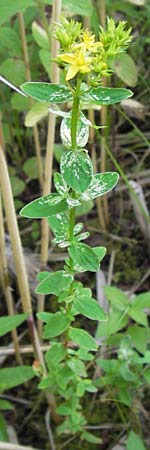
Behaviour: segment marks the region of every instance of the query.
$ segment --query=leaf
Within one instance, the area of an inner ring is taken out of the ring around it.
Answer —
[[[63,8],[67,9],[69,11],[73,14],[78,14],[82,16],[90,16],[92,13],[93,9],[91,0],[86,0],[86,3],[82,2],[79,0],[63,0]]]
[[[104,321],[108,320],[107,319],[107,317],[104,311],[97,301],[96,301],[92,298],[87,296],[84,292],[84,289],[82,294],[82,291],[76,298],[75,296],[74,304],[78,311],[86,317],[87,317],[93,320]]]
[[[73,280],[73,276],[71,274],[67,274],[65,271],[61,270],[53,273],[49,273],[49,275],[41,281],[36,289],[36,293],[41,294],[53,294],[57,295],[58,294],[69,286]]]
[[[112,88],[96,87],[98,88],[93,88],[91,89],[82,96],[83,100],[89,103],[92,103],[100,105],[109,105],[121,102],[123,100],[132,96],[134,94],[130,90],[122,88]]]
[[[138,77],[137,68],[133,60],[128,54],[124,53],[119,53],[113,60],[111,66],[113,70],[116,74],[123,82],[129,86],[133,87],[136,86]],[[128,71],[127,69],[128,67]]]
[[[138,295],[135,296],[132,301],[132,305],[134,308],[135,309],[139,310],[147,308],[150,308],[150,291],[148,292],[142,293]]]
[[[16,85],[18,85],[22,83],[24,81],[25,77],[25,67],[24,63],[21,59],[17,58],[19,59],[7,58],[0,66],[0,71],[1,75],[7,79],[7,80]],[[15,66],[15,71],[14,69]]]
[[[49,77],[51,73],[51,64],[50,51],[43,49],[42,48],[39,52],[39,57],[42,64],[45,69],[45,70],[47,73]]]
[[[13,196],[15,197],[22,193],[24,191],[25,187],[25,182],[17,177],[18,176],[10,176],[10,180]]]
[[[64,195],[67,191],[68,189],[67,185],[65,181],[60,173],[55,172],[54,177],[54,181],[55,187],[57,191],[60,195]]]
[[[44,102],[42,103],[36,102],[31,108],[28,112],[25,119],[25,126],[28,127],[32,127],[36,125],[39,121],[47,116],[49,111],[48,112],[49,103]]]
[[[87,375],[85,367],[85,365],[82,361],[75,358],[70,358],[67,363],[67,366],[78,376],[86,377]]]
[[[137,325],[133,325],[129,327],[126,333],[127,335],[131,336],[133,346],[141,353],[145,353],[146,351],[147,345],[146,347],[147,339],[147,330],[145,327],[141,327]]]
[[[77,132],[76,139],[77,147],[84,148],[86,145],[88,141],[89,135],[89,124],[86,118],[81,112],[77,123]],[[64,146],[71,147],[72,144],[71,139],[71,126],[72,112],[69,112],[66,117],[62,120],[60,130],[61,139]]]
[[[21,88],[24,93],[39,101],[43,102],[58,103],[67,102],[67,101],[72,99],[72,95],[70,91],[67,86],[58,84],[35,82],[28,82],[21,85]]]
[[[124,292],[117,288],[112,286],[105,286],[104,291],[105,294],[108,300],[114,308],[115,308],[120,311],[125,311],[129,303],[129,301],[128,297]]]
[[[131,430],[128,437],[127,445],[126,450],[146,450],[143,442],[139,436],[132,430]]]
[[[92,209],[94,205],[92,201],[90,200],[88,201],[83,201],[80,206],[77,206],[75,210],[75,215],[78,216],[82,216],[86,214]]]
[[[56,366],[64,359],[67,354],[67,351],[63,344],[54,342],[51,345],[50,349],[47,352],[45,356],[47,365],[50,371],[52,366]]]
[[[144,311],[136,309],[134,306],[129,308],[128,313],[129,317],[130,317],[135,321],[140,324],[145,325],[143,326],[147,326],[148,322],[147,321],[146,313],[145,315]]]
[[[4,26],[0,28],[0,34],[1,50],[4,46],[5,49],[7,49],[11,57],[12,56],[17,56],[21,57],[22,56],[21,43],[19,37],[19,36],[15,30],[9,27],[6,27]]]
[[[108,321],[100,324],[98,327],[98,329],[96,335],[97,338],[104,336],[106,338],[110,336],[123,328],[127,325],[128,320],[126,315],[121,311],[116,310],[112,310],[112,311],[109,317],[108,316]]]
[[[48,218],[48,223],[55,236],[57,243],[64,241],[67,239],[68,239],[69,225],[69,216],[65,213],[59,213]]]
[[[77,345],[81,346],[81,348],[85,348],[88,351],[97,351],[98,346],[94,338],[87,332],[86,331],[79,328],[74,328],[70,327],[69,334],[69,338],[74,341]]]
[[[100,444],[102,443],[102,439],[95,436],[93,434],[86,431],[84,431],[81,436],[82,438],[83,439],[87,441],[88,442],[95,444]]]
[[[32,24],[32,33],[35,41],[38,45],[44,49],[48,50],[49,51],[50,49],[48,36],[46,32],[38,23],[34,21]]]
[[[6,334],[18,326],[25,321],[28,316],[27,314],[17,314],[19,315],[11,316],[4,316],[0,318],[0,336],[2,336]]]
[[[54,337],[58,336],[64,332],[69,326],[70,324],[70,320],[66,315],[61,313],[62,312],[58,312],[54,314],[53,314],[52,318],[50,318],[44,328],[43,338],[50,339]]]
[[[60,169],[64,179],[70,187],[80,193],[84,192],[90,184],[92,177],[93,168],[92,163],[90,158],[86,153],[82,152],[80,152],[76,153],[71,151],[68,151],[64,153],[64,154],[61,158],[60,165]]]
[[[99,260],[99,262],[103,259],[106,254],[107,250],[105,247],[99,246],[97,247],[93,247],[92,249],[97,256]]]
[[[75,264],[75,265],[79,266],[79,271],[81,269],[85,271],[90,271],[95,272],[98,270],[99,266],[99,259],[98,257],[93,250],[87,245],[82,243],[78,243],[74,245],[71,245],[69,249],[68,248],[69,253]]]
[[[3,416],[3,415],[0,414],[0,443],[1,441],[4,442],[8,442],[9,440],[9,438],[7,428],[7,424]]]
[[[100,173],[93,176],[91,183],[89,186],[87,191],[82,195],[83,200],[85,200],[94,199],[107,193],[113,189],[116,185],[119,179],[119,175],[115,172],[107,172],[103,173]]]
[[[33,180],[38,179],[38,170],[37,157],[30,157],[32,158],[28,158],[23,165],[23,170],[29,179]],[[44,162],[43,160],[43,164],[44,166]]]
[[[14,15],[16,15],[17,12],[24,12],[28,7],[33,6],[34,6],[34,4],[33,0],[6,0],[1,0],[0,9],[1,10],[0,17],[0,25],[5,22],[8,22],[9,18]]]
[[[28,366],[22,366],[18,367],[12,367],[0,369],[0,391],[2,392],[6,390],[17,386],[24,383],[34,377],[34,373],[32,367]]]
[[[29,218],[37,218],[50,217],[48,216],[54,215],[60,212],[64,211],[68,209],[68,205],[65,199],[63,199],[63,201],[61,196],[57,194],[49,194],[47,195],[39,198],[33,201],[21,209],[20,214],[21,216]]]
[[[13,410],[13,405],[9,402],[5,400],[0,399],[0,410]],[[0,440],[1,442],[1,438]]]
[[[20,112],[28,110],[29,106],[29,99],[26,97],[21,96],[19,93],[15,92],[15,93],[11,95],[11,102],[12,108]]]

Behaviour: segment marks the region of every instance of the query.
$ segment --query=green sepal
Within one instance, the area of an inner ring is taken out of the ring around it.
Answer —
[[[50,339],[60,335],[61,334],[69,327],[71,321],[66,314],[60,313],[62,312],[58,312],[54,314],[53,314],[51,318],[48,321],[44,328],[43,338],[48,339]]]
[[[87,271],[96,272],[99,268],[99,259],[93,249],[86,244],[82,243],[78,243],[71,245],[68,250],[71,257],[72,258],[75,265],[76,270],[80,272],[81,271]]]
[[[70,274],[69,274],[62,270],[52,273],[48,273],[48,276],[42,280],[39,284],[36,289],[36,293],[41,294],[53,294],[57,295],[69,286],[73,280],[73,276]]]
[[[20,214],[21,216],[29,218],[46,218],[52,215],[54,215],[60,212],[62,212],[68,209],[68,205],[65,199],[61,199],[63,198],[58,194],[53,194],[53,193],[39,198],[33,201],[21,209]]]
[[[61,158],[60,165],[60,169],[64,179],[69,186],[76,191],[80,193],[84,192],[87,188],[91,182],[93,173],[93,168],[92,164],[91,159],[88,155],[88,154],[82,151],[74,152],[70,150],[65,152],[63,156]]]
[[[81,348],[85,348],[87,352],[88,351],[97,351],[98,346],[94,338],[86,331],[78,328],[74,328],[70,327],[69,334],[69,338],[74,341],[77,345],[81,346]]]
[[[133,93],[131,90],[123,88],[109,88],[101,87],[97,87],[91,89],[82,96],[84,102],[92,103],[100,105],[109,105],[113,104],[118,103],[127,98],[132,97]]]
[[[21,85],[21,87],[22,91],[29,96],[39,101],[44,102],[57,103],[61,103],[69,101],[73,98],[71,92],[67,86],[59,84],[46,83],[38,82],[28,82]]]

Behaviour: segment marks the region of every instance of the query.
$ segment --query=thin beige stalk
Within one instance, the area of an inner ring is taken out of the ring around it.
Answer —
[[[7,263],[6,251],[5,242],[5,237],[3,220],[3,216],[1,200],[1,195],[0,198],[0,280],[2,288],[5,298],[8,312],[9,316],[14,316],[14,308],[13,297],[11,291],[11,287],[9,283],[9,279]],[[17,332],[15,328],[11,333],[15,352],[16,360],[18,364],[22,364],[22,358],[21,358],[19,346]]]
[[[104,127],[101,132],[102,135],[101,148],[100,156],[101,160],[101,172],[105,172],[106,170],[106,153],[105,148],[106,134],[106,130]],[[104,29],[106,25],[106,1],[104,0],[97,0],[99,15],[101,25],[102,25]],[[104,213],[105,221],[108,226],[109,223],[109,218],[108,201],[108,197],[104,196],[102,200],[104,208]],[[107,106],[103,105],[101,108],[100,117],[102,127],[107,125]],[[107,86],[107,82],[106,78],[104,78],[102,84],[105,88]]]
[[[21,243],[18,226],[15,211],[13,199],[9,177],[7,166],[3,152],[0,146],[0,186],[2,194],[3,200],[6,216],[7,224],[11,242],[14,259],[15,269],[16,269],[18,285],[22,304],[23,311],[28,314],[28,326],[30,333],[36,356],[37,356],[40,362],[44,368],[43,356],[40,347],[32,315],[32,307],[30,294],[27,275]]]
[[[30,82],[31,80],[30,64],[29,59],[27,44],[25,28],[23,15],[22,13],[18,13],[18,17],[20,32],[22,46],[24,61],[26,73],[26,78],[27,82]],[[36,154],[37,158],[38,172],[39,180],[41,188],[42,188],[43,184],[43,168],[41,152],[39,136],[38,129],[36,125],[33,128],[33,132],[35,147]],[[32,105],[32,99],[29,99],[29,104]]]
[[[55,121],[56,123],[55,117],[51,112],[49,115],[48,123],[47,142],[46,146],[45,169],[44,176],[43,195],[47,195],[51,191],[52,173],[53,157],[53,153],[55,134]],[[42,219],[42,228],[41,233],[42,231],[41,242],[41,262],[42,268],[45,268],[48,258],[49,233],[49,227],[46,219]],[[53,4],[52,19],[52,28],[51,32],[53,32],[53,27],[55,22],[59,22],[61,13],[61,0],[54,0]],[[52,83],[59,84],[59,70],[55,62],[52,62],[52,70],[51,77]],[[59,48],[59,43],[54,39],[52,34],[51,49],[52,58],[55,58],[57,56]],[[44,299],[45,297],[41,295],[38,299],[38,312],[44,311]],[[38,327],[39,337],[42,333],[42,323],[40,320],[38,323]]]

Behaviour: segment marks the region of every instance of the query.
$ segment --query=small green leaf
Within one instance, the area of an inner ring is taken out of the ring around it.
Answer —
[[[143,442],[139,436],[132,430],[131,430],[128,437],[127,445],[126,450],[146,450],[145,447],[144,443]]]
[[[112,286],[107,286],[104,288],[104,292],[109,302],[110,302],[113,307],[120,311],[125,311],[129,303],[129,301],[128,297],[124,292],[117,288]]]
[[[93,320],[102,321],[106,321],[107,319],[107,317],[104,311],[100,305],[92,298],[88,297],[83,293],[83,295],[82,292],[75,298],[75,302],[74,303],[77,308],[78,311],[86,317],[87,317]]]
[[[132,301],[132,306],[135,308],[133,309],[142,310],[140,309],[150,308],[150,291],[148,292],[142,293],[134,297]]]
[[[17,177],[18,176],[12,176],[11,175],[10,180],[13,196],[15,197],[17,196],[23,192],[25,188],[25,182]]]
[[[48,217],[52,215],[54,215],[60,212],[64,211],[68,209],[68,205],[65,199],[62,199],[61,195],[55,194],[49,194],[47,195],[39,198],[33,201],[21,209],[20,214],[21,216],[29,218],[39,218]]]
[[[90,271],[94,272],[98,270],[99,266],[99,259],[98,257],[93,250],[92,248],[87,245],[82,243],[78,243],[74,245],[71,245],[68,251],[76,266],[79,266],[79,271],[82,270],[86,271]]]
[[[85,367],[85,365],[82,361],[75,358],[70,358],[67,362],[67,366],[78,376],[86,377],[87,375]]]
[[[93,172],[93,168],[92,163],[90,158],[86,153],[82,151],[76,153],[71,151],[68,151],[64,153],[65,154],[61,157],[60,168],[60,169],[64,179],[70,187],[80,193],[84,192],[87,188],[89,185],[91,181]]]
[[[92,249],[95,253],[97,256],[99,260],[99,262],[103,259],[106,254],[107,250],[105,247],[99,246],[97,247],[93,247]]]
[[[113,70],[120,79],[127,85],[132,87],[136,86],[138,76],[137,67],[134,62],[132,58],[128,54],[124,53],[119,53],[113,60],[111,66]],[[128,67],[128,71],[127,69]]]
[[[0,410],[13,410],[13,405],[9,402],[5,400],[0,399]]]
[[[100,105],[109,105],[121,102],[123,100],[132,96],[133,95],[132,91],[129,90],[124,88],[111,88],[98,87],[90,89],[86,94],[85,92],[83,96],[82,95],[83,101],[90,103],[92,103]]]
[[[0,414],[0,443],[1,441],[4,442],[8,442],[9,440],[9,438],[7,428],[7,424],[2,414]]]
[[[76,139],[77,147],[84,148],[86,145],[88,141],[89,135],[89,124],[86,118],[83,114],[84,113],[80,113],[80,116],[77,123],[77,132]],[[66,117],[62,120],[60,130],[61,139],[64,146],[71,147],[72,143],[71,140],[71,122],[72,114],[73,113],[69,112]]]
[[[88,442],[95,444],[100,444],[102,443],[102,439],[97,437],[90,433],[86,431],[85,430],[82,434],[82,439],[86,440]]]
[[[27,114],[25,120],[25,126],[28,127],[32,127],[36,125],[39,121],[47,116],[49,112],[48,107],[49,109],[49,103],[44,102],[42,103],[36,102],[30,109]]]
[[[84,348],[88,351],[97,351],[98,346],[95,340],[89,333],[84,330],[77,328],[71,328],[70,326],[69,337],[69,338],[75,342],[75,343],[83,348]]]
[[[68,239],[69,227],[69,216],[65,213],[59,213],[48,218],[48,223],[55,236],[56,242],[59,243]]]
[[[100,173],[93,176],[90,186],[89,185],[88,189],[82,196],[84,200],[94,199],[107,193],[113,189],[116,185],[118,181],[119,177],[119,175],[115,172],[108,172],[104,173]]]
[[[56,173],[55,171],[54,177],[54,181],[55,187],[57,191],[60,195],[64,195],[67,191],[68,188],[67,185],[62,176],[60,173]]]
[[[8,389],[12,388],[24,383],[34,377],[34,373],[32,367],[26,366],[22,366],[18,367],[13,367],[0,369],[0,391],[2,392]]]
[[[147,329],[144,327],[143,327],[136,325],[131,325],[127,330],[126,334],[130,336],[131,336],[133,346],[142,354],[146,352],[146,351],[147,345],[146,347],[147,339]]]
[[[51,367],[53,366],[57,366],[59,362],[60,362],[64,359],[67,354],[67,351],[63,344],[54,342],[51,345],[50,349],[47,352],[45,356],[48,367],[51,371]]]
[[[44,328],[43,338],[50,339],[54,337],[58,336],[64,332],[69,326],[70,322],[70,320],[66,315],[59,312],[58,312],[54,314],[53,315],[48,321]]]
[[[130,317],[135,321],[140,324],[146,326],[148,325],[147,317],[145,313],[144,312],[144,311],[136,309],[134,306],[129,308],[128,313],[129,317]]]
[[[45,50],[50,50],[49,45],[49,41],[48,36],[46,32],[37,22],[33,22],[32,25],[32,32],[34,39],[38,45],[42,48],[47,49]]]
[[[28,82],[21,85],[21,88],[24,93],[39,101],[43,102],[58,103],[67,102],[67,101],[72,99],[72,95],[70,91],[67,86],[63,85],[37,82]]]
[[[28,158],[23,165],[23,170],[29,179],[34,180],[34,179],[38,179],[38,169],[37,158],[35,157],[30,157],[32,158]]]
[[[41,281],[36,289],[36,293],[41,294],[53,294],[57,295],[58,294],[69,286],[73,280],[73,276],[71,274],[67,274],[65,271],[61,270],[53,273],[49,273],[48,276]]]
[[[0,318],[0,336],[2,336],[6,334],[11,331],[25,321],[28,316],[27,314],[17,314],[19,315],[11,316],[4,316]]]

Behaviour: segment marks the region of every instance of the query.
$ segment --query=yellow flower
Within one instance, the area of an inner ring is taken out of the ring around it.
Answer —
[[[86,48],[86,50],[93,52],[97,52],[99,47],[102,48],[103,46],[104,45],[100,42],[95,42],[95,37],[91,32],[90,34],[89,30],[85,30],[82,34],[82,40]]]
[[[73,78],[78,74],[76,73],[84,73],[82,74],[89,73],[91,70],[90,65],[92,61],[92,58],[87,56],[86,56],[85,52],[83,48],[82,48],[78,50],[73,54],[73,53],[68,54],[70,53],[63,54],[58,56],[59,59],[64,62],[69,64],[70,66],[67,72],[66,79],[68,81]]]

